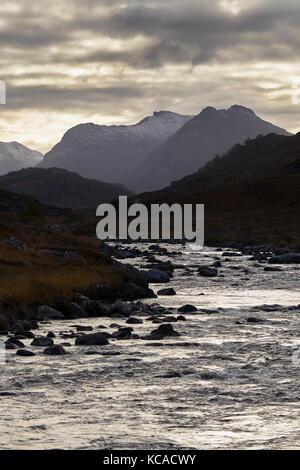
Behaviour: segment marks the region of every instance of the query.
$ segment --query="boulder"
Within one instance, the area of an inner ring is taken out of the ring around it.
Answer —
[[[5,344],[5,349],[8,350],[17,349],[18,347],[17,345],[8,341]]]
[[[131,317],[127,319],[126,322],[128,324],[142,324],[143,322],[143,320],[135,317]]]
[[[256,317],[249,317],[245,320],[249,323],[264,323],[264,320],[262,318]]]
[[[218,269],[213,267],[205,266],[202,266],[197,269],[198,275],[205,277],[217,277],[219,273]]]
[[[63,312],[66,317],[74,319],[85,318],[87,317],[87,314],[83,307],[76,302],[72,302],[68,304],[64,304],[63,308]]]
[[[164,323],[166,324],[162,324],[156,329],[151,332],[150,336],[155,339],[162,338],[170,336],[171,337],[176,336],[180,336],[180,334],[174,330],[172,325],[169,323]]]
[[[162,322],[167,323],[177,322],[177,318],[173,316],[167,316],[163,318],[162,317]]]
[[[157,269],[152,269],[147,272],[147,277],[149,282],[152,283],[165,283],[169,282],[171,277],[170,274],[164,271]]]
[[[58,320],[63,319],[65,318],[63,314],[57,310],[54,309],[48,306],[40,306],[38,309],[38,314],[41,319],[46,320]]]
[[[56,336],[54,332],[50,331],[49,331],[47,335],[48,338],[55,338]]]
[[[23,338],[33,339],[35,337],[33,333],[30,331],[24,331],[26,330],[22,331],[18,330],[14,332],[15,336],[23,336]]]
[[[128,327],[122,327],[121,329],[120,327],[118,331],[111,334],[112,339],[113,338],[120,339],[129,339],[131,336],[133,329],[134,328]]]
[[[67,354],[67,352],[62,345],[54,345],[47,348],[43,351],[44,354],[49,355],[63,355]]]
[[[271,257],[268,262],[271,264],[299,264],[300,262],[300,253],[295,253],[291,252],[291,253],[284,254],[277,256]]]
[[[129,316],[133,309],[133,304],[131,303],[124,302],[120,300],[117,300],[112,306],[112,312],[115,313],[120,313],[125,316]]]
[[[42,337],[35,338],[31,343],[32,346],[39,346],[43,347],[52,346],[54,343],[52,338],[42,336]]]
[[[76,330],[79,331],[92,331],[93,329],[93,327],[92,326],[76,325]]]
[[[11,343],[15,345],[19,348],[25,348],[25,347],[24,343],[20,341],[20,340],[15,337],[12,337],[7,340],[8,343]]]
[[[194,306],[189,304],[187,304],[183,306],[178,309],[178,312],[187,313],[192,312],[196,312],[197,310],[198,309]]]
[[[98,346],[101,345],[105,345],[109,344],[109,342],[105,335],[102,333],[91,333],[93,334],[89,334],[78,336],[75,341],[75,345],[88,345],[86,346],[94,345]]]
[[[172,288],[164,288],[166,289],[161,289],[157,291],[157,294],[160,295],[171,296],[176,295],[176,291]]]
[[[279,267],[271,266],[265,266],[264,269],[265,272],[280,272],[283,270]]]
[[[16,352],[17,355],[27,357],[35,356],[35,353],[31,351],[24,349],[18,349]]]

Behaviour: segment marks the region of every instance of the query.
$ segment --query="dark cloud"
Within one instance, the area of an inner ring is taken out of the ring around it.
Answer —
[[[142,97],[142,93],[138,90],[136,86],[119,86],[98,88],[96,87],[83,87],[72,89],[59,88],[54,86],[42,86],[31,86],[7,87],[7,107],[9,110],[14,109],[24,110],[29,108],[36,109],[61,110],[66,108],[70,109],[75,108],[94,108],[98,110],[100,105],[106,102],[122,101],[124,99],[137,99]]]
[[[8,94],[7,107],[1,109],[0,118],[13,121],[13,114],[18,120],[18,112],[28,116],[36,110],[44,114],[56,111],[65,115],[99,113],[99,118],[125,116],[133,122],[161,107],[187,113],[197,113],[203,105],[225,106],[237,101],[271,118],[277,115],[285,116],[286,122],[278,122],[283,126],[295,121],[297,107],[291,104],[289,82],[300,71],[299,48],[300,4],[299,0],[169,0],[55,0],[49,2],[44,0],[1,0],[0,11],[1,79],[7,82]],[[274,90],[264,85],[276,81]],[[6,140],[1,134],[0,140]],[[240,11],[233,9],[240,6]]]

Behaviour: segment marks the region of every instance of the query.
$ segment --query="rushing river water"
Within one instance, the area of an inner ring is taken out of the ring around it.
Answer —
[[[147,301],[175,309],[187,303],[197,306],[200,311],[195,314],[185,314],[186,321],[173,323],[174,328],[182,336],[156,341],[138,339],[110,340],[110,345],[97,347],[74,346],[73,339],[66,356],[46,356],[42,354],[43,348],[28,346],[38,354],[33,357],[18,357],[13,350],[6,353],[7,363],[1,366],[0,391],[0,449],[243,449],[300,449],[299,379],[300,365],[296,352],[299,343],[300,287],[298,265],[286,265],[281,272],[264,272],[263,265],[250,260],[247,256],[233,257],[231,261],[222,263],[221,276],[214,278],[199,277],[192,265],[210,264],[223,253],[208,247],[200,253],[188,252],[180,246],[170,245],[169,250],[183,252],[171,257],[172,262],[180,267],[169,284],[151,286],[155,291],[163,287],[174,287],[178,295],[172,297],[162,296]],[[104,331],[98,326],[106,326],[108,332],[112,332],[110,318],[89,318],[87,319],[58,321],[41,325],[38,335],[46,334],[50,330],[57,334],[56,343],[64,342],[59,337],[60,332],[74,329],[73,324],[91,325],[95,331]],[[147,334],[157,326],[145,320],[142,324],[133,325],[135,334]],[[262,318],[265,323],[248,323],[243,320],[250,316]],[[129,261],[137,266],[146,264],[142,258]],[[124,326],[126,319],[119,318],[112,321]],[[26,347],[32,340],[24,340]],[[156,256],[164,261],[169,258]]]

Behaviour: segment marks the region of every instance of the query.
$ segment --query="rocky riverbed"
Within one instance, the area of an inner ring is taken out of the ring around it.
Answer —
[[[96,311],[95,301],[82,296],[77,305],[87,314],[73,318],[51,316],[47,305],[40,311],[44,319],[36,324],[20,324],[11,331],[1,330],[0,340],[7,343],[5,364],[1,365],[0,392],[0,449],[7,449],[243,449],[299,449],[299,379],[300,363],[298,359],[300,299],[300,267],[294,254],[263,247],[253,249],[221,248],[206,248],[200,252],[189,251],[181,245],[129,244],[112,249],[116,258],[144,270],[158,298],[141,301],[98,302]]]

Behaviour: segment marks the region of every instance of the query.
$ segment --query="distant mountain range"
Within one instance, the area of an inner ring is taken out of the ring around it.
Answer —
[[[201,203],[205,204],[205,234],[206,241],[215,242],[227,242],[235,240],[244,243],[261,243],[272,242],[278,245],[300,247],[300,222],[299,211],[300,189],[300,133],[293,136],[271,134],[247,141],[244,145],[236,145],[225,155],[221,157],[217,156],[197,172],[173,183],[162,190],[141,194],[132,198],[136,202],[143,202],[147,204],[160,202]]]
[[[15,172],[11,172],[8,174],[0,177],[0,189],[8,190],[17,193],[25,194],[34,198],[44,204],[60,207],[64,207],[76,209],[97,207],[100,203],[109,202],[121,195],[133,195],[125,186],[109,183],[101,182],[97,180],[84,178],[77,174],[63,169],[55,168],[48,169],[36,168],[28,168]]]
[[[43,160],[38,166],[42,168],[58,167],[74,171],[83,176],[110,182],[121,183],[137,192],[162,188],[174,180],[194,172],[217,154],[226,152],[234,143],[242,143],[248,138],[252,138],[272,132],[280,134],[289,135],[287,131],[261,119],[251,110],[242,106],[235,105],[227,109],[217,110],[211,107],[206,108],[196,116],[187,116],[165,111],[156,112],[151,116],[144,119],[137,124],[129,126],[106,126],[91,124],[81,124],[67,131],[60,142],[49,151]]]
[[[41,162],[43,158],[43,154],[37,151],[32,150],[21,144],[17,142],[0,142],[0,175],[6,174],[11,171],[19,170],[23,168],[32,167],[36,165]]]
[[[137,191],[153,190],[161,188],[180,178],[197,171],[217,154],[227,152],[235,143],[242,143],[248,138],[253,138],[273,132],[278,134],[291,135],[287,131],[261,119],[251,110],[242,106],[235,105],[227,109],[217,110],[211,107],[206,108],[196,116],[190,120],[159,147],[152,152],[143,163],[133,172],[131,180],[127,180],[127,185]]]
[[[74,171],[85,177],[93,178],[108,182],[125,183],[134,173],[135,169],[150,153],[187,122],[193,116],[186,116],[166,111],[160,111],[134,125],[106,126],[89,123],[76,126],[67,131],[60,142],[56,145],[46,154],[44,159],[38,166],[42,168],[58,167]]]

